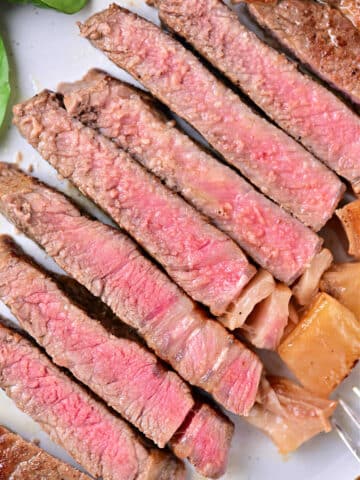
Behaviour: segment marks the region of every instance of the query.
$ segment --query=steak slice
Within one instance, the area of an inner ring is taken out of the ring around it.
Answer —
[[[227,409],[238,414],[247,414],[254,403],[262,370],[262,366],[257,356],[241,344],[218,323],[210,319],[161,271],[142,255],[134,243],[119,231],[85,216],[63,195],[36,181],[13,166],[2,163],[0,167],[0,210],[23,231],[40,244],[57,263],[95,295],[100,297],[126,323],[136,329],[158,355],[173,366],[185,379],[209,392]]]
[[[321,4],[312,0],[281,0],[274,6],[257,3],[250,6],[250,12],[259,23],[268,30],[288,49],[302,62],[321,78],[346,95],[354,102],[360,106],[360,33],[349,20],[342,15],[338,10],[327,5]],[[344,125],[344,132],[348,126]],[[340,138],[342,138],[343,131],[341,131]],[[346,136],[343,143],[347,142]]]
[[[233,434],[234,428],[227,418],[219,412],[215,417],[213,410],[209,405],[202,403],[198,403],[194,409],[193,413],[189,416],[184,425],[177,434],[171,441],[171,446],[176,455],[180,458],[190,458],[193,464],[198,470],[202,471],[204,476],[212,478],[217,478],[224,474],[229,449],[224,449],[222,445],[229,445]]]
[[[174,373],[166,370],[152,353],[132,340],[113,336],[98,322],[89,316],[68,298],[49,275],[43,271],[27,256],[19,248],[10,237],[4,236],[0,238],[0,299],[8,306],[23,328],[41,345],[56,364],[69,370],[80,381],[86,385],[109,405],[162,448],[167,444],[182,424],[194,405],[191,393],[186,384]]]
[[[157,109],[153,101],[143,92],[100,71],[91,70],[82,80],[73,84],[61,84],[60,89],[64,95],[64,103],[68,112],[92,128],[99,129],[101,133],[114,141],[166,183],[168,187],[178,192],[197,209],[211,219],[215,225],[233,238],[254,260],[280,280],[290,284],[304,271],[320,247],[320,238],[261,194],[232,170],[224,165],[202,149],[188,137],[182,133]]]
[[[234,303],[244,287],[253,276],[256,271],[236,244],[226,235],[211,225],[197,212],[176,194],[172,192],[125,152],[118,149],[115,144],[70,116],[54,93],[45,92],[14,108],[14,121],[22,134],[40,154],[56,168],[62,176],[69,178],[82,192],[94,201],[163,265],[169,275],[194,299],[209,307],[214,315],[221,315]],[[38,128],[33,128],[34,122]]]
[[[0,386],[16,404],[21,409],[33,418],[51,436],[52,440],[65,448],[74,459],[95,477],[101,477],[105,480],[149,479],[154,480],[185,479],[185,472],[182,464],[169,454],[145,445],[140,436],[131,429],[126,422],[113,415],[100,403],[94,399],[81,387],[74,382],[51,363],[49,359],[27,340],[17,333],[0,325]]]
[[[220,0],[157,0],[161,20],[172,30],[183,37],[197,49],[201,54],[247,94],[257,105],[283,129],[302,144],[329,167],[350,181],[356,181],[360,176],[360,120],[351,110],[332,93],[309,77],[299,72],[294,64],[281,54],[261,41],[258,37],[239,22],[237,15]],[[338,181],[331,181],[331,192],[335,201],[339,199],[342,191]],[[289,18],[299,19],[289,7]],[[256,5],[250,10],[255,12],[263,7]],[[314,49],[315,55],[321,55],[322,50]],[[287,27],[288,20],[283,17],[283,22]],[[358,81],[360,78],[360,69],[358,69]],[[360,86],[358,86],[359,97],[360,99]],[[297,23],[295,28],[301,29]],[[345,136],[338,133],[344,131]],[[358,68],[360,64],[358,55]]]
[[[135,77],[158,98],[197,129],[224,158],[238,169],[265,193],[308,225],[317,230],[321,228],[331,216],[341,196],[343,189],[341,183],[330,170],[320,163],[282,131],[254,113],[242,102],[238,96],[226,87],[201,64],[193,54],[155,25],[116,5],[112,5],[106,10],[93,16],[80,27],[82,35],[87,38],[97,47],[105,51],[108,57]]]
[[[38,447],[33,443],[27,442],[17,435],[11,432],[2,426],[0,426],[0,478],[4,480],[10,479],[17,480],[90,480],[90,477],[50,455]]]

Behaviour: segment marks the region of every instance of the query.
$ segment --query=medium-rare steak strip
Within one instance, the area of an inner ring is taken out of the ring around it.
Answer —
[[[289,50],[302,62],[324,80],[349,97],[354,102],[360,106],[360,33],[347,18],[346,18],[336,9],[312,0],[281,0],[275,5],[265,5],[258,3],[250,6],[250,12],[259,23],[273,34],[281,44]],[[346,136],[344,142],[348,141]],[[341,130],[340,138],[343,134]]]
[[[243,288],[253,276],[256,271],[233,240],[210,224],[179,196],[171,191],[125,152],[121,150],[112,142],[75,119],[68,114],[55,94],[45,91],[14,109],[14,122],[28,142],[65,177],[69,179],[85,194],[104,210],[157,260],[163,265],[169,275],[194,299],[209,307],[214,315],[221,315],[235,303]]]
[[[233,426],[226,417],[219,412],[215,416],[212,408],[207,404],[198,402],[195,407],[192,414],[187,419],[185,423],[171,442],[171,446],[176,455],[180,458],[190,458],[193,464],[204,476],[213,478],[214,476],[218,477],[225,473],[225,469],[229,448],[224,448],[224,445],[228,446],[231,440],[233,433]],[[203,454],[206,450],[206,455]]]
[[[152,353],[132,340],[113,336],[98,322],[91,318],[68,298],[50,276],[34,264],[16,245],[10,237],[4,236],[0,238],[0,299],[8,306],[23,328],[41,345],[56,364],[69,370],[80,381],[85,384],[109,405],[161,447],[165,446],[180,427],[194,405],[190,390],[182,380],[174,373],[166,370]]]
[[[123,321],[137,330],[157,354],[173,366],[185,379],[211,393],[218,402],[234,413],[247,414],[255,400],[262,369],[262,365],[256,355],[242,345],[217,322],[209,319],[166,275],[142,255],[134,243],[126,236],[117,230],[85,216],[63,195],[34,180],[13,166],[2,163],[0,167],[0,210],[23,231],[40,244],[58,264],[96,296],[100,297]]]
[[[261,41],[258,37],[239,22],[237,15],[220,0],[157,0],[161,20],[170,28],[189,42],[209,61],[238,86],[269,116],[280,126],[332,169],[350,181],[360,180],[360,119],[347,106],[328,90],[307,76],[299,72],[294,64],[281,54]],[[358,74],[358,88],[360,100],[360,68]],[[289,18],[298,18],[291,9]],[[254,10],[263,8],[255,5]],[[313,52],[318,55],[318,49]]]
[[[24,411],[40,424],[55,442],[66,449],[72,457],[94,477],[101,477],[105,480],[138,480],[143,479],[154,480],[185,479],[183,466],[169,454],[145,445],[139,435],[133,431],[125,421],[113,415],[100,403],[91,397],[87,392],[54,366],[42,352],[17,333],[0,325],[0,386],[20,409]]]
[[[64,94],[64,103],[69,113],[91,127],[99,130],[104,135],[112,139],[166,183],[168,187],[178,192],[195,207],[210,218],[214,224],[232,237],[254,260],[280,280],[290,284],[304,271],[320,248],[320,238],[310,230],[254,189],[251,185],[229,168],[207,153],[188,137],[181,132],[163,115],[143,92],[100,71],[92,70],[80,81],[73,84],[64,84],[59,88]]]
[[[0,478],[4,480],[10,479],[17,480],[90,480],[90,477],[50,455],[31,442],[27,442],[17,435],[11,432],[2,426],[0,426]]]
[[[155,25],[116,5],[112,5],[106,10],[90,18],[81,28],[82,35],[107,54],[110,59],[133,75],[158,98],[170,107],[173,111],[193,125],[226,160],[237,168],[266,194],[295,215],[306,224],[316,230],[320,229],[331,216],[343,192],[342,184],[334,174],[283,132],[256,114],[240,100],[239,96],[226,87],[200,63],[198,59],[178,42]]]

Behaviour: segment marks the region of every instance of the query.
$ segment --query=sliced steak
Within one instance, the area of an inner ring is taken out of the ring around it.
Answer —
[[[2,163],[0,167],[0,210],[23,231],[40,244],[57,263],[95,295],[100,297],[126,323],[135,328],[159,356],[171,364],[185,379],[209,392],[226,408],[237,414],[247,414],[255,400],[262,369],[262,365],[256,355],[242,345],[217,322],[211,320],[161,271],[142,255],[134,243],[119,231],[85,216],[63,195],[34,180],[13,166]]]
[[[114,143],[70,116],[62,106],[56,95],[46,91],[14,109],[14,121],[22,134],[40,154],[54,166],[62,176],[69,178],[82,192],[94,201],[131,235],[155,258],[163,265],[169,275],[194,299],[209,307],[214,315],[221,315],[234,303],[256,271],[236,244],[226,235],[211,225],[197,212],[176,194],[172,192],[124,151],[118,149]]]
[[[349,20],[342,15],[339,10],[312,0],[281,0],[274,6],[258,3],[251,5],[250,12],[259,23],[268,30],[288,49],[302,62],[324,80],[346,95],[360,106],[360,33]],[[341,131],[340,139],[348,127],[346,123]],[[347,143],[347,136],[343,143]]]
[[[239,22],[237,15],[220,0],[157,0],[161,20],[172,30],[183,37],[190,43],[209,61],[238,86],[270,117],[280,126],[332,169],[350,181],[360,180],[360,119],[342,102],[332,93],[315,81],[299,72],[294,64],[281,54],[261,41],[258,37]],[[329,193],[336,201],[341,195],[341,188],[338,181],[327,177],[323,185],[332,185]],[[293,11],[289,7],[289,18],[293,18],[295,28],[301,30]],[[315,55],[320,55],[323,50],[313,49]],[[255,12],[263,7],[256,5],[252,8]],[[288,20],[284,15],[283,21],[287,27]],[[360,100],[360,85],[357,86]],[[360,78],[360,69],[358,69],[358,81]],[[338,133],[344,131],[345,136]],[[300,41],[305,44],[303,37]]]
[[[107,54],[110,59],[133,75],[158,98],[170,107],[173,111],[193,125],[226,160],[237,168],[266,194],[295,215],[306,224],[317,230],[330,218],[342,194],[342,186],[334,174],[316,160],[306,151],[283,132],[251,111],[236,94],[226,87],[201,64],[193,54],[155,25],[116,5],[112,5],[106,10],[92,17],[80,27],[82,35]]]
[[[67,368],[80,381],[85,384],[109,405],[161,447],[167,444],[182,424],[194,404],[190,390],[182,380],[174,373],[166,370],[152,353],[134,341],[113,336],[98,322],[90,317],[67,297],[49,275],[43,271],[14,244],[11,237],[0,237],[0,298],[10,309],[21,325],[46,351],[57,365]]]
[[[184,467],[169,454],[145,445],[140,436],[131,429],[126,422],[113,415],[100,403],[94,399],[83,389],[52,364],[49,359],[27,340],[17,333],[0,325],[0,386],[16,404],[22,410],[32,417],[51,437],[56,443],[65,448],[74,459],[95,477],[101,477],[105,480],[135,480],[145,479],[154,480],[185,479]]]
[[[64,84],[59,87],[64,96],[64,102],[68,112],[92,128],[99,129],[102,134],[112,139],[174,190],[178,192],[195,207],[210,218],[215,225],[227,233],[258,263],[283,282],[290,284],[303,272],[319,249],[320,239],[310,230],[254,189],[251,185],[229,168],[207,153],[188,137],[179,131],[156,107],[153,101],[143,92],[100,71],[92,70],[82,80],[73,84]]]
[[[15,480],[88,480],[91,478],[50,455],[38,447],[33,443],[27,442],[17,435],[11,432],[2,426],[0,426],[0,478],[4,480],[10,479]]]
[[[229,448],[222,447],[230,444],[234,428],[226,417],[218,412],[218,415],[214,416],[213,410],[209,405],[202,403],[198,403],[193,412],[188,418],[183,427],[173,439],[171,442],[171,447],[179,458],[190,458],[197,469],[202,471],[204,476],[212,478],[217,478],[225,473],[224,465],[227,465],[227,459]]]

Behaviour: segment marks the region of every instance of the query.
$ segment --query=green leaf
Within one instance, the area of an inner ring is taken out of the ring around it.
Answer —
[[[7,0],[11,3],[32,4],[41,7],[54,9],[64,13],[71,14],[75,13],[81,10],[86,4],[88,0]]]
[[[9,66],[5,48],[3,41],[0,36],[0,128],[3,123],[7,108],[8,103],[10,96],[9,69]]]

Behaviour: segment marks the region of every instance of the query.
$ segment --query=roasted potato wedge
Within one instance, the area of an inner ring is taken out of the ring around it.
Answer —
[[[352,312],[335,299],[325,293],[319,293],[310,307],[302,317],[299,323],[290,334],[286,337],[278,348],[278,352],[283,360],[298,378],[305,388],[323,397],[327,397],[348,374],[360,356],[360,323]]]

